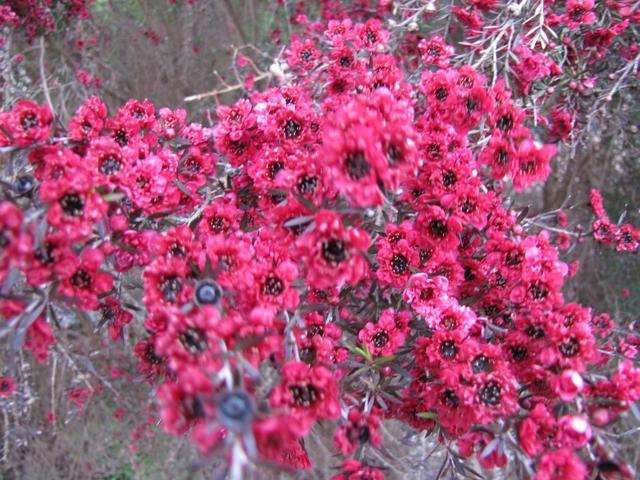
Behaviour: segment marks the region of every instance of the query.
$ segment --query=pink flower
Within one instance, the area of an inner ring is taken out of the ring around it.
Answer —
[[[0,395],[7,397],[12,396],[14,391],[16,390],[16,386],[13,378],[7,377],[0,377]]]
[[[577,372],[573,370],[563,370],[561,374],[552,377],[551,382],[552,387],[561,399],[566,402],[573,400],[584,388],[584,382],[581,375]]]

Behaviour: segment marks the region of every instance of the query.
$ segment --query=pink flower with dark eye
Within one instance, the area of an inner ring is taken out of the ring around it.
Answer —
[[[344,455],[351,455],[359,445],[363,445],[370,443],[375,447],[380,447],[382,440],[382,434],[380,430],[380,423],[379,412],[375,408],[367,415],[358,408],[353,408],[348,412],[346,423],[338,428],[334,435],[334,446]]]
[[[357,48],[364,48],[372,52],[383,49],[390,36],[389,32],[381,28],[381,24],[380,20],[371,17],[365,24],[359,23],[355,25],[353,30],[354,34],[353,42]]]
[[[7,397],[12,396],[14,391],[16,390],[16,386],[13,378],[7,377],[0,377],[0,395]]]
[[[297,254],[304,260],[306,268],[306,278],[309,284],[316,288],[324,288],[342,285],[346,283],[354,285],[368,272],[368,264],[363,254],[369,248],[370,236],[364,231],[353,227],[345,228],[339,214],[326,210],[320,210],[314,216],[315,226],[314,230],[300,236],[297,243]]]
[[[11,144],[21,147],[27,147],[45,140],[49,137],[53,121],[53,117],[49,108],[47,105],[40,106],[28,100],[20,100],[13,106],[12,110],[8,112],[0,113],[0,142],[0,146]],[[10,139],[4,140],[4,132],[10,135]]]
[[[419,42],[418,47],[423,62],[428,65],[433,64],[440,68],[447,68],[449,65],[449,58],[454,52],[454,48],[444,43],[444,38],[440,35],[437,34],[432,36],[429,40],[423,39]]]
[[[569,0],[565,3],[566,13],[561,18],[563,22],[568,26],[569,30],[576,30],[582,25],[590,25],[596,21],[596,14],[591,10],[594,6],[594,0]]]
[[[388,356],[394,354],[404,343],[407,331],[404,323],[397,323],[396,315],[401,316],[401,313],[395,313],[393,309],[385,309],[376,323],[369,322],[362,328],[358,334],[358,338],[360,342],[366,345],[373,356]],[[403,312],[406,318],[406,312]]]
[[[79,256],[70,256],[61,261],[55,266],[54,270],[61,280],[58,292],[76,300],[78,308],[85,310],[93,310],[98,308],[99,304],[98,297],[104,295],[113,288],[113,277],[109,273],[102,271],[104,259],[104,255],[98,249],[85,248]]]
[[[289,410],[307,430],[318,420],[325,419],[336,419],[339,415],[338,387],[335,377],[327,368],[320,366],[309,366],[301,362],[288,362],[282,367],[280,384],[273,391],[270,398],[270,402],[273,407],[283,407]]]

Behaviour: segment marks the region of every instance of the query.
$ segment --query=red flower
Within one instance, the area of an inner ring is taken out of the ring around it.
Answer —
[[[281,372],[281,381],[271,394],[270,402],[273,407],[285,407],[297,418],[301,425],[305,425],[305,430],[309,430],[315,421],[323,419],[336,419],[339,415],[338,388],[335,377],[329,370],[321,366],[309,366],[301,362],[290,362],[283,365]]]
[[[640,244],[640,229],[636,228],[630,224],[624,224],[616,231],[616,251],[622,251],[635,252]]]
[[[363,465],[358,460],[345,460],[342,466],[342,473],[339,474],[332,477],[331,480],[384,480],[384,473],[380,470],[376,468]]]
[[[573,453],[568,447],[546,453],[541,457],[534,480],[584,480],[587,476],[587,469],[578,456]]]
[[[397,313],[392,309],[384,309],[376,323],[369,322],[362,328],[358,334],[358,338],[361,343],[365,344],[373,356],[388,356],[393,354],[404,344],[407,332],[407,325],[410,315],[406,312],[401,312]]]
[[[13,378],[7,377],[0,377],[0,395],[7,397],[12,396],[14,391],[16,390],[16,386]]]
[[[596,21],[596,14],[591,10],[594,6],[594,0],[567,0],[566,5],[565,3],[566,13],[561,16],[561,22],[568,26],[569,30],[576,30],[582,25],[589,25]]]
[[[390,36],[389,32],[381,28],[381,24],[380,20],[371,17],[365,24],[357,23],[354,27],[354,36],[353,40],[354,44],[357,48],[365,48],[370,51],[373,52],[383,49]]]
[[[0,113],[0,146],[13,145],[21,147],[27,147],[45,140],[49,138],[53,117],[49,108],[47,105],[40,106],[28,100],[19,100],[13,107],[11,111]]]
[[[334,446],[345,456],[351,455],[359,445],[363,445],[369,442],[375,447],[380,447],[382,440],[382,434],[380,430],[380,419],[375,409],[367,415],[358,408],[353,408],[349,411],[346,423],[338,428],[334,435]]]
[[[354,285],[368,272],[368,265],[363,255],[369,247],[370,240],[369,236],[365,231],[354,228],[345,228],[339,215],[327,210],[320,210],[315,215],[315,228],[310,232],[301,235],[297,243],[299,256],[305,260],[306,266],[306,278],[308,283],[315,288],[324,288],[340,286],[346,283]]]
[[[79,256],[70,256],[58,263],[55,267],[55,271],[61,279],[59,290],[60,294],[76,299],[78,308],[85,310],[96,310],[99,306],[98,296],[104,295],[113,288],[113,278],[110,274],[98,270],[103,266],[104,256],[98,249],[85,248]]]
[[[62,175],[57,178],[43,181],[40,190],[40,196],[42,200],[49,203],[47,218],[48,224],[54,227],[71,240],[77,240],[88,236],[96,223],[103,218],[106,212],[107,206],[101,197],[93,188],[90,174],[82,168],[67,168]],[[64,153],[77,161],[76,166],[80,165],[81,160],[68,151]]]
[[[448,57],[454,54],[454,48],[445,44],[444,39],[441,35],[435,34],[428,41],[425,39],[420,40],[418,47],[423,62],[428,65],[433,64],[440,68],[447,68],[449,65]]]
[[[532,458],[536,457],[548,447],[548,442],[552,439],[555,434],[556,426],[556,421],[544,405],[539,402],[531,411],[528,417],[523,420],[519,425],[518,432],[520,447]]]

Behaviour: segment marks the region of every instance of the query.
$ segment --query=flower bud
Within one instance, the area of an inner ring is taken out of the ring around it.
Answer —
[[[553,389],[563,401],[571,401],[584,389],[584,382],[580,374],[573,370],[564,370],[561,374],[552,378],[551,383]]]

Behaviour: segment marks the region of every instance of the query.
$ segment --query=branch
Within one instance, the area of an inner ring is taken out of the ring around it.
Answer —
[[[39,67],[41,79],[45,97],[48,105],[53,115],[56,116],[55,112],[51,98],[46,78],[46,74],[44,65],[45,47],[44,36],[40,36],[40,46]]]
[[[194,95],[184,98],[184,102],[191,102],[200,100],[207,97],[216,96],[227,93],[235,91],[243,88],[244,86],[241,82],[240,83],[223,88],[213,90],[205,93]],[[258,81],[267,78],[271,76],[271,72],[264,72],[254,77],[253,81]]]

